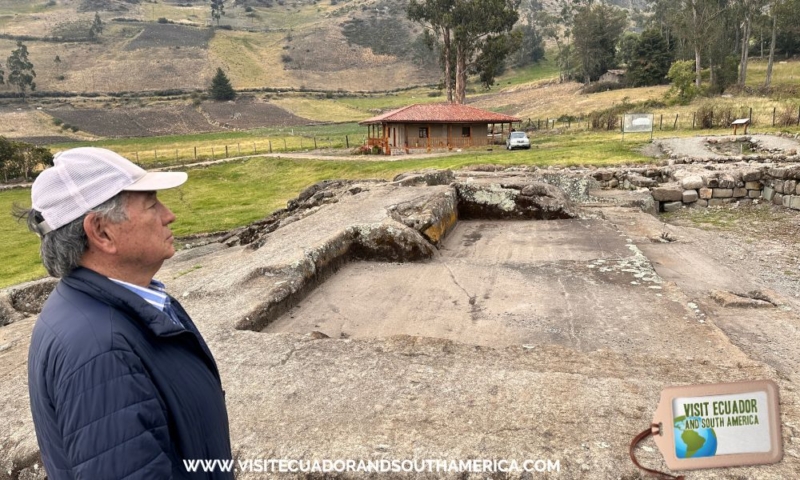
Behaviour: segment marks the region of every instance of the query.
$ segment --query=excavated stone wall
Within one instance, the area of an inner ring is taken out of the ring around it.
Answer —
[[[756,199],[760,199],[800,211],[800,165],[784,165],[766,164],[757,166],[752,164],[721,166],[711,162],[705,162],[701,168],[684,169],[673,165],[653,168],[605,169],[591,174],[599,182],[602,188],[609,189],[617,188],[626,189],[648,188],[651,192],[654,200],[659,203],[659,211],[673,211],[684,206],[701,207],[712,207],[738,202],[751,202]]]

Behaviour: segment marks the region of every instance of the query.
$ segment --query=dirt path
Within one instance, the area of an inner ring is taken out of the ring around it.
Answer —
[[[738,137],[729,136],[699,136],[693,137],[660,139],[655,142],[663,148],[665,147],[675,155],[682,157],[689,157],[710,159],[715,158],[720,158],[725,156],[712,151],[708,148],[707,141],[710,137],[716,140],[727,140]],[[766,149],[779,149],[785,151],[800,148],[800,144],[799,140],[771,135],[751,135],[751,141],[756,142]]]

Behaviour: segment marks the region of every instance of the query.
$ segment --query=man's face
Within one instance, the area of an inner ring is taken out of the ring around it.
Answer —
[[[137,269],[157,271],[163,262],[174,255],[173,236],[169,226],[176,218],[170,210],[158,200],[155,192],[127,192],[126,206],[127,220],[115,225],[117,231],[116,240],[118,260],[122,263]]]

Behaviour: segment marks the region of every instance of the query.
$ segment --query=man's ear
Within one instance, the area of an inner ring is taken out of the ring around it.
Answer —
[[[115,232],[110,227],[111,223],[100,217],[96,213],[92,212],[85,217],[83,223],[84,230],[87,236],[89,250],[94,250],[108,254],[114,254],[117,252],[116,237]]]

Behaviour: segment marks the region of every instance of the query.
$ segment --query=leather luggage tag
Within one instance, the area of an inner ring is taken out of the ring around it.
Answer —
[[[763,380],[666,388],[662,392],[660,402],[654,416],[653,425],[659,427],[654,439],[670,470],[686,470],[777,463],[783,456],[778,391],[778,387],[773,381]]]

